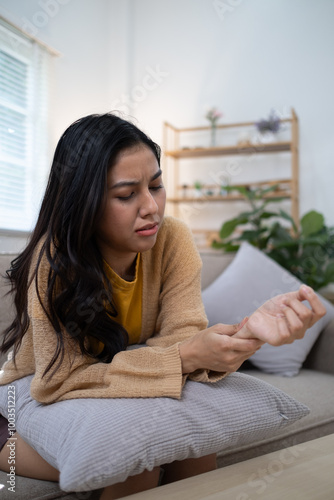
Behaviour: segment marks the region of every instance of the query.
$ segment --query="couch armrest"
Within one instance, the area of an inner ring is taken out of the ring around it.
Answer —
[[[334,320],[332,320],[322,332],[318,338],[307,358],[303,366],[306,368],[328,373],[334,374]]]

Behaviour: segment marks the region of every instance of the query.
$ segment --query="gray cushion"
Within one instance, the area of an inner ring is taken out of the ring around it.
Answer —
[[[250,315],[267,300],[279,294],[290,292],[299,289],[301,282],[258,249],[245,242],[240,248],[234,260],[228,267],[202,294],[203,301],[210,325],[218,323],[234,324],[239,322],[246,316]],[[251,363],[264,372],[287,376],[297,375],[303,363],[320,333],[334,317],[334,307],[323,297],[319,296],[327,310],[327,314],[312,327],[307,332],[304,338],[293,343],[277,347],[265,343],[250,359]]]
[[[303,442],[307,448],[306,442],[326,435],[334,433],[334,376],[302,368],[297,377],[288,378],[264,373],[256,369],[243,372],[251,375],[257,378],[273,385],[291,396],[296,398],[310,408],[310,413],[302,419],[285,428],[273,430],[272,434],[263,438],[252,444],[239,445],[232,449],[222,450],[218,455],[218,466],[224,466],[261,455],[292,446]]]
[[[124,480],[129,476],[171,461],[200,456],[217,452],[222,449],[238,446],[269,437],[275,429],[282,429],[309,413],[308,408],[274,387],[247,375],[235,373],[215,384],[203,384],[189,381],[185,384],[181,401],[168,398],[126,399],[86,399],[66,401],[44,406],[34,401],[29,394],[31,377],[27,377],[13,383],[16,393],[16,424],[18,432],[51,464],[60,470],[60,487],[66,491],[82,491],[100,488]],[[0,412],[7,416],[7,385],[0,388]]]
[[[312,370],[302,369],[297,377],[289,378],[262,373],[257,370],[250,370],[244,372],[270,384],[283,391],[309,407],[311,412],[300,421],[294,424],[287,429],[279,430],[278,434],[289,434],[312,428],[316,428],[328,423],[334,423],[334,376]]]

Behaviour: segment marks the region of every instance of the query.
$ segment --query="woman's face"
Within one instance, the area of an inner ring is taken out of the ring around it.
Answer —
[[[163,219],[166,199],[165,189],[162,182],[162,173],[156,158],[150,148],[143,144],[139,144],[120,153],[115,164],[109,169],[107,184],[107,198],[105,207],[98,225],[96,234],[97,242],[104,258],[116,272],[121,262],[131,264],[137,253],[151,249],[155,244],[159,228]]]

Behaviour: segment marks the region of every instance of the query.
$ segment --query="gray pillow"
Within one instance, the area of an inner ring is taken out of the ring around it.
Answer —
[[[245,317],[250,315],[267,300],[279,294],[297,290],[302,283],[294,276],[262,252],[253,246],[245,242],[241,246],[232,262],[214,282],[201,293],[210,326],[219,323],[232,324],[237,323]],[[277,347],[265,343],[250,359],[251,363],[264,372],[285,376],[296,376],[320,333],[334,317],[334,308],[331,303],[318,294],[328,313],[306,332],[304,338],[293,343]]]
[[[16,400],[16,427],[21,436],[51,464],[60,471],[60,488],[66,491],[84,491],[97,489],[124,480],[128,477],[162,464],[191,457],[198,457],[269,437],[309,413],[308,408],[278,389],[249,375],[235,373],[214,384],[204,384],[191,381],[186,381],[181,401],[169,398],[119,399],[84,399],[70,400],[47,405],[38,404],[30,395],[31,376],[23,378],[9,385],[15,386]],[[0,413],[7,417],[8,386],[0,386]]]

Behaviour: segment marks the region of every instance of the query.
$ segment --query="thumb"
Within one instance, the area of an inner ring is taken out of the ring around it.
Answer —
[[[245,324],[248,320],[248,317],[246,317],[239,323],[230,325],[226,324],[219,324],[219,331],[217,331],[218,334],[232,336],[238,332]]]

